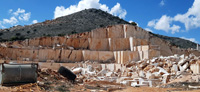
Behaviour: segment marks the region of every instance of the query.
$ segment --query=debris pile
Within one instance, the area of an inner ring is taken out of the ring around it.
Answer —
[[[38,73],[39,74],[37,83],[38,85],[41,89],[41,90],[50,91],[69,91],[69,87],[70,89],[73,85],[72,83],[68,81],[68,79],[61,75],[57,72],[50,69],[44,68],[42,69],[40,69]]]
[[[195,76],[195,74],[199,74],[200,58],[200,57],[196,57],[196,56],[192,54],[188,56],[181,55],[181,56],[176,55],[165,57],[160,57],[148,60],[149,59],[139,61],[137,62],[129,62],[131,63],[125,65],[123,64],[102,64],[99,66],[93,67],[95,66],[90,65],[86,65],[82,67],[76,67],[72,68],[72,72],[76,74],[78,79],[82,79],[84,81],[82,82],[100,81],[104,81],[113,82],[135,87],[141,86],[158,87],[162,86],[163,84],[172,83],[179,79],[183,78],[186,80],[182,80],[182,82],[186,81],[191,82],[198,82],[200,78],[200,76]],[[187,77],[184,77],[189,75],[193,77],[185,78]]]

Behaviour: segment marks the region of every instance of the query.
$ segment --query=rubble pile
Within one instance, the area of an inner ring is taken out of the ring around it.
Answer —
[[[38,86],[42,89],[40,90],[51,91],[69,91],[69,87],[70,88],[74,85],[70,82],[69,81],[69,80],[61,75],[57,72],[50,69],[44,68],[42,70],[41,68],[38,72],[39,76],[38,74],[38,80],[37,82]]]
[[[180,82],[199,82],[200,76],[198,76],[199,72],[200,61],[200,57],[196,57],[196,56],[192,54],[188,56],[181,55],[181,56],[176,55],[165,57],[162,56],[157,58],[151,59],[146,59],[136,62],[131,62],[128,64],[100,64],[100,66],[96,66],[94,67],[91,65],[86,65],[82,67],[76,67],[72,68],[72,72],[76,74],[77,74],[77,78],[81,79],[85,82],[96,81],[105,81],[123,84],[129,86],[138,87],[138,86],[159,87],[169,83]],[[185,77],[187,76],[191,75],[190,76],[192,77]],[[185,80],[181,80],[182,77]]]
[[[115,83],[107,81],[99,81],[97,80],[85,81],[81,80],[83,79],[82,77],[76,78],[76,81],[72,82],[74,81],[69,80],[69,77],[73,77],[68,74],[68,77],[63,77],[65,76],[60,75],[59,70],[57,73],[57,71],[46,68],[43,68],[38,71],[39,74],[37,84],[40,89],[40,91],[70,91],[74,92],[81,91],[79,92],[97,91],[97,90],[101,92],[105,92],[109,91],[118,90],[126,87],[118,83]],[[78,73],[77,71],[76,73]],[[89,80],[88,78],[87,80]]]

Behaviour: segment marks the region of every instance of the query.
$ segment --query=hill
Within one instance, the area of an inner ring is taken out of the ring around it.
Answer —
[[[0,35],[0,41],[6,41],[11,40],[9,41],[16,40],[22,40],[27,38],[31,38],[45,36],[61,36],[67,34],[79,33],[89,31],[96,28],[103,27],[110,25],[121,24],[129,24],[129,22],[123,20],[118,17],[112,15],[108,13],[101,10],[93,9],[88,9],[66,16],[60,17],[56,19],[52,20],[48,20],[44,21],[44,22],[26,26],[17,26],[7,29],[5,29],[1,30]]]
[[[58,19],[51,20],[47,20],[43,22],[34,24],[33,25],[21,26],[20,25],[16,26],[6,29],[0,29],[0,42],[7,41],[22,40],[36,37],[49,36],[62,36],[68,34],[80,33],[89,31],[96,28],[103,27],[111,25],[122,24],[128,24],[130,23],[126,21],[110,14],[104,11],[97,9],[87,9],[82,11],[81,11],[73,14],[57,18]],[[152,35],[160,38],[170,42],[172,46],[173,45],[182,48],[196,48],[196,43],[186,40],[180,38],[163,36],[162,35],[154,34],[152,32]]]
[[[191,48],[196,49],[197,43],[195,43],[191,41],[176,37],[170,37],[157,34],[153,34],[152,32],[152,35],[162,39],[170,42],[172,46],[176,46],[182,48],[186,48],[184,49]]]

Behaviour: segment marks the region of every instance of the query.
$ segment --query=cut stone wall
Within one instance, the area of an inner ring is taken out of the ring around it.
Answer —
[[[129,61],[136,61],[144,59],[150,59],[161,55],[163,56],[167,56],[175,54],[183,54],[188,55],[193,52],[195,55],[200,56],[200,52],[193,50],[183,50],[176,47],[172,47],[169,43],[159,38],[153,36],[143,29],[139,27],[126,24],[119,24],[121,25],[107,26],[109,27],[95,29],[90,32],[87,32],[60,37],[54,36],[56,37],[44,37],[29,39],[22,41],[18,41],[1,43],[1,50],[0,52],[1,56],[7,59],[19,60],[23,60],[25,58],[29,58],[29,60],[38,61],[54,60],[56,62],[77,62],[89,60],[94,61],[114,61],[118,63],[125,63]]]

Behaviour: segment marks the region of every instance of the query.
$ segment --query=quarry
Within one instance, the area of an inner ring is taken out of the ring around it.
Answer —
[[[137,26],[126,24],[118,24],[94,29],[88,32],[77,33],[63,36],[39,37],[17,41],[8,41],[0,43],[1,83],[0,91],[15,91],[19,92],[30,91],[61,91],[84,92],[119,92],[123,91],[128,92],[168,92],[191,91],[198,92],[200,87],[199,81],[200,77],[200,51],[197,49],[184,49],[172,45],[167,41],[154,36],[149,32]],[[8,69],[19,69],[20,75],[9,74],[10,70]],[[20,77],[12,80],[6,80],[12,77]],[[24,77],[29,71],[31,76]]]

